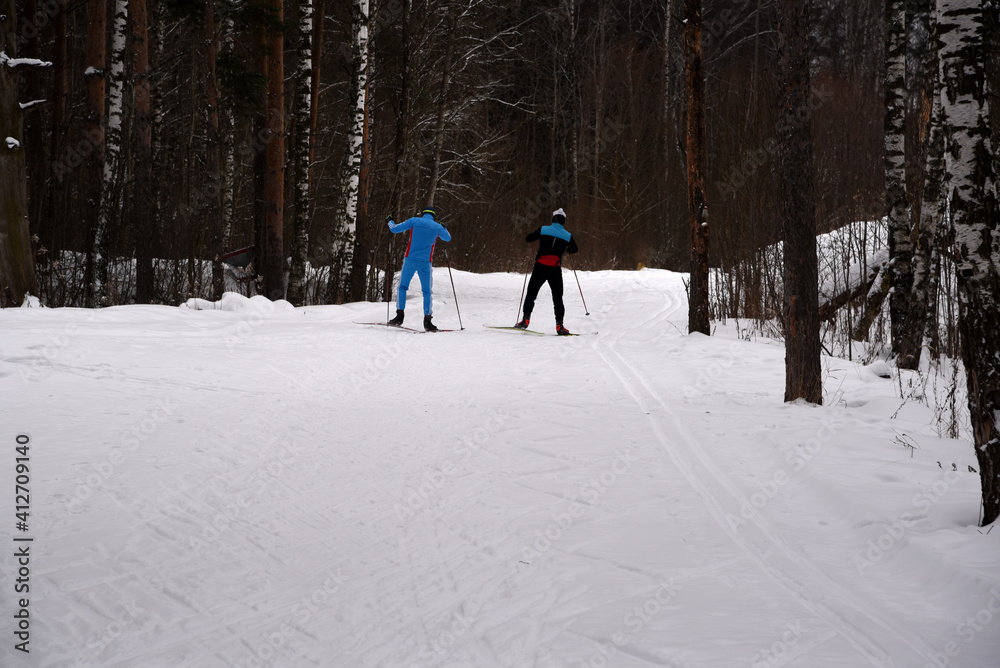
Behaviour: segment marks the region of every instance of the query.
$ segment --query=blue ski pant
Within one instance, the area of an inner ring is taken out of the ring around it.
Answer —
[[[397,308],[401,310],[405,309],[407,291],[413,276],[416,273],[420,281],[423,297],[423,307],[424,315],[432,316],[432,266],[430,262],[418,260],[407,257],[404,261],[400,274],[400,279],[398,291]]]

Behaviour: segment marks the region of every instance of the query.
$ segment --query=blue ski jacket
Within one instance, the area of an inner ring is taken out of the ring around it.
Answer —
[[[446,242],[451,241],[451,235],[445,227],[434,220],[432,214],[426,213],[421,216],[411,218],[401,223],[389,222],[388,225],[391,232],[397,234],[410,230],[410,236],[407,248],[406,257],[411,259],[430,263],[433,259],[433,252],[436,241],[439,238]]]

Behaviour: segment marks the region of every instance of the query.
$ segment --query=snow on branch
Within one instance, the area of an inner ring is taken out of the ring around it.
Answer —
[[[20,146],[20,142],[16,139],[12,137],[6,137],[5,142],[7,148],[12,150]]]
[[[20,66],[37,67],[48,67],[52,66],[52,62],[31,58],[10,58],[5,51],[0,51],[0,64],[4,65],[12,69]]]

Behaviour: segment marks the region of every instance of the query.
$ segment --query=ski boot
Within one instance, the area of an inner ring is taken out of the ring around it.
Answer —
[[[514,325],[515,328],[524,330],[527,329],[530,323],[530,320],[526,315],[521,321]]]
[[[432,315],[425,315],[423,323],[425,331],[432,332],[439,331],[437,327],[432,323]]]
[[[402,326],[404,319],[404,311],[401,309],[396,309],[396,317],[388,321],[388,325],[397,327]]]
[[[562,323],[557,323],[556,330],[557,335],[564,336],[568,336],[572,334],[564,327]]]

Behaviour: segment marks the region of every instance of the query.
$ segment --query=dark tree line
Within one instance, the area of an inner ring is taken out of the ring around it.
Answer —
[[[170,0],[148,4],[138,1],[18,2],[18,40],[54,66],[20,76],[21,96],[47,100],[24,114],[30,229],[43,299],[49,305],[179,300],[195,294],[210,297],[222,290],[222,255],[254,245],[253,288],[300,303],[376,297],[388,261],[389,239],[381,223],[388,212],[401,217],[433,200],[457,237],[452,260],[457,266],[481,271],[521,268],[520,232],[562,206],[586,249],[580,267],[634,268],[639,265],[687,269],[689,260],[684,2],[646,3],[630,0],[465,1],[372,0],[363,3]],[[704,2],[704,201],[712,202],[713,266],[730,266],[781,235],[773,186],[777,152],[775,3]],[[878,128],[861,128],[854,104],[878,110],[876,62],[857,58],[871,37],[853,35],[855,49],[844,47],[839,35],[819,40],[813,91],[825,129],[814,138],[819,156],[852,145],[817,183],[821,228],[877,211],[877,167]],[[866,26],[874,10],[863,3],[835,4],[813,13],[819,35],[842,25]],[[118,126],[113,111],[115,67],[122,71]],[[122,48],[115,47],[116,21],[124,11]],[[356,37],[362,27],[367,37],[362,59]],[[363,81],[364,103],[358,108],[358,81]],[[343,194],[354,177],[358,191]]]

